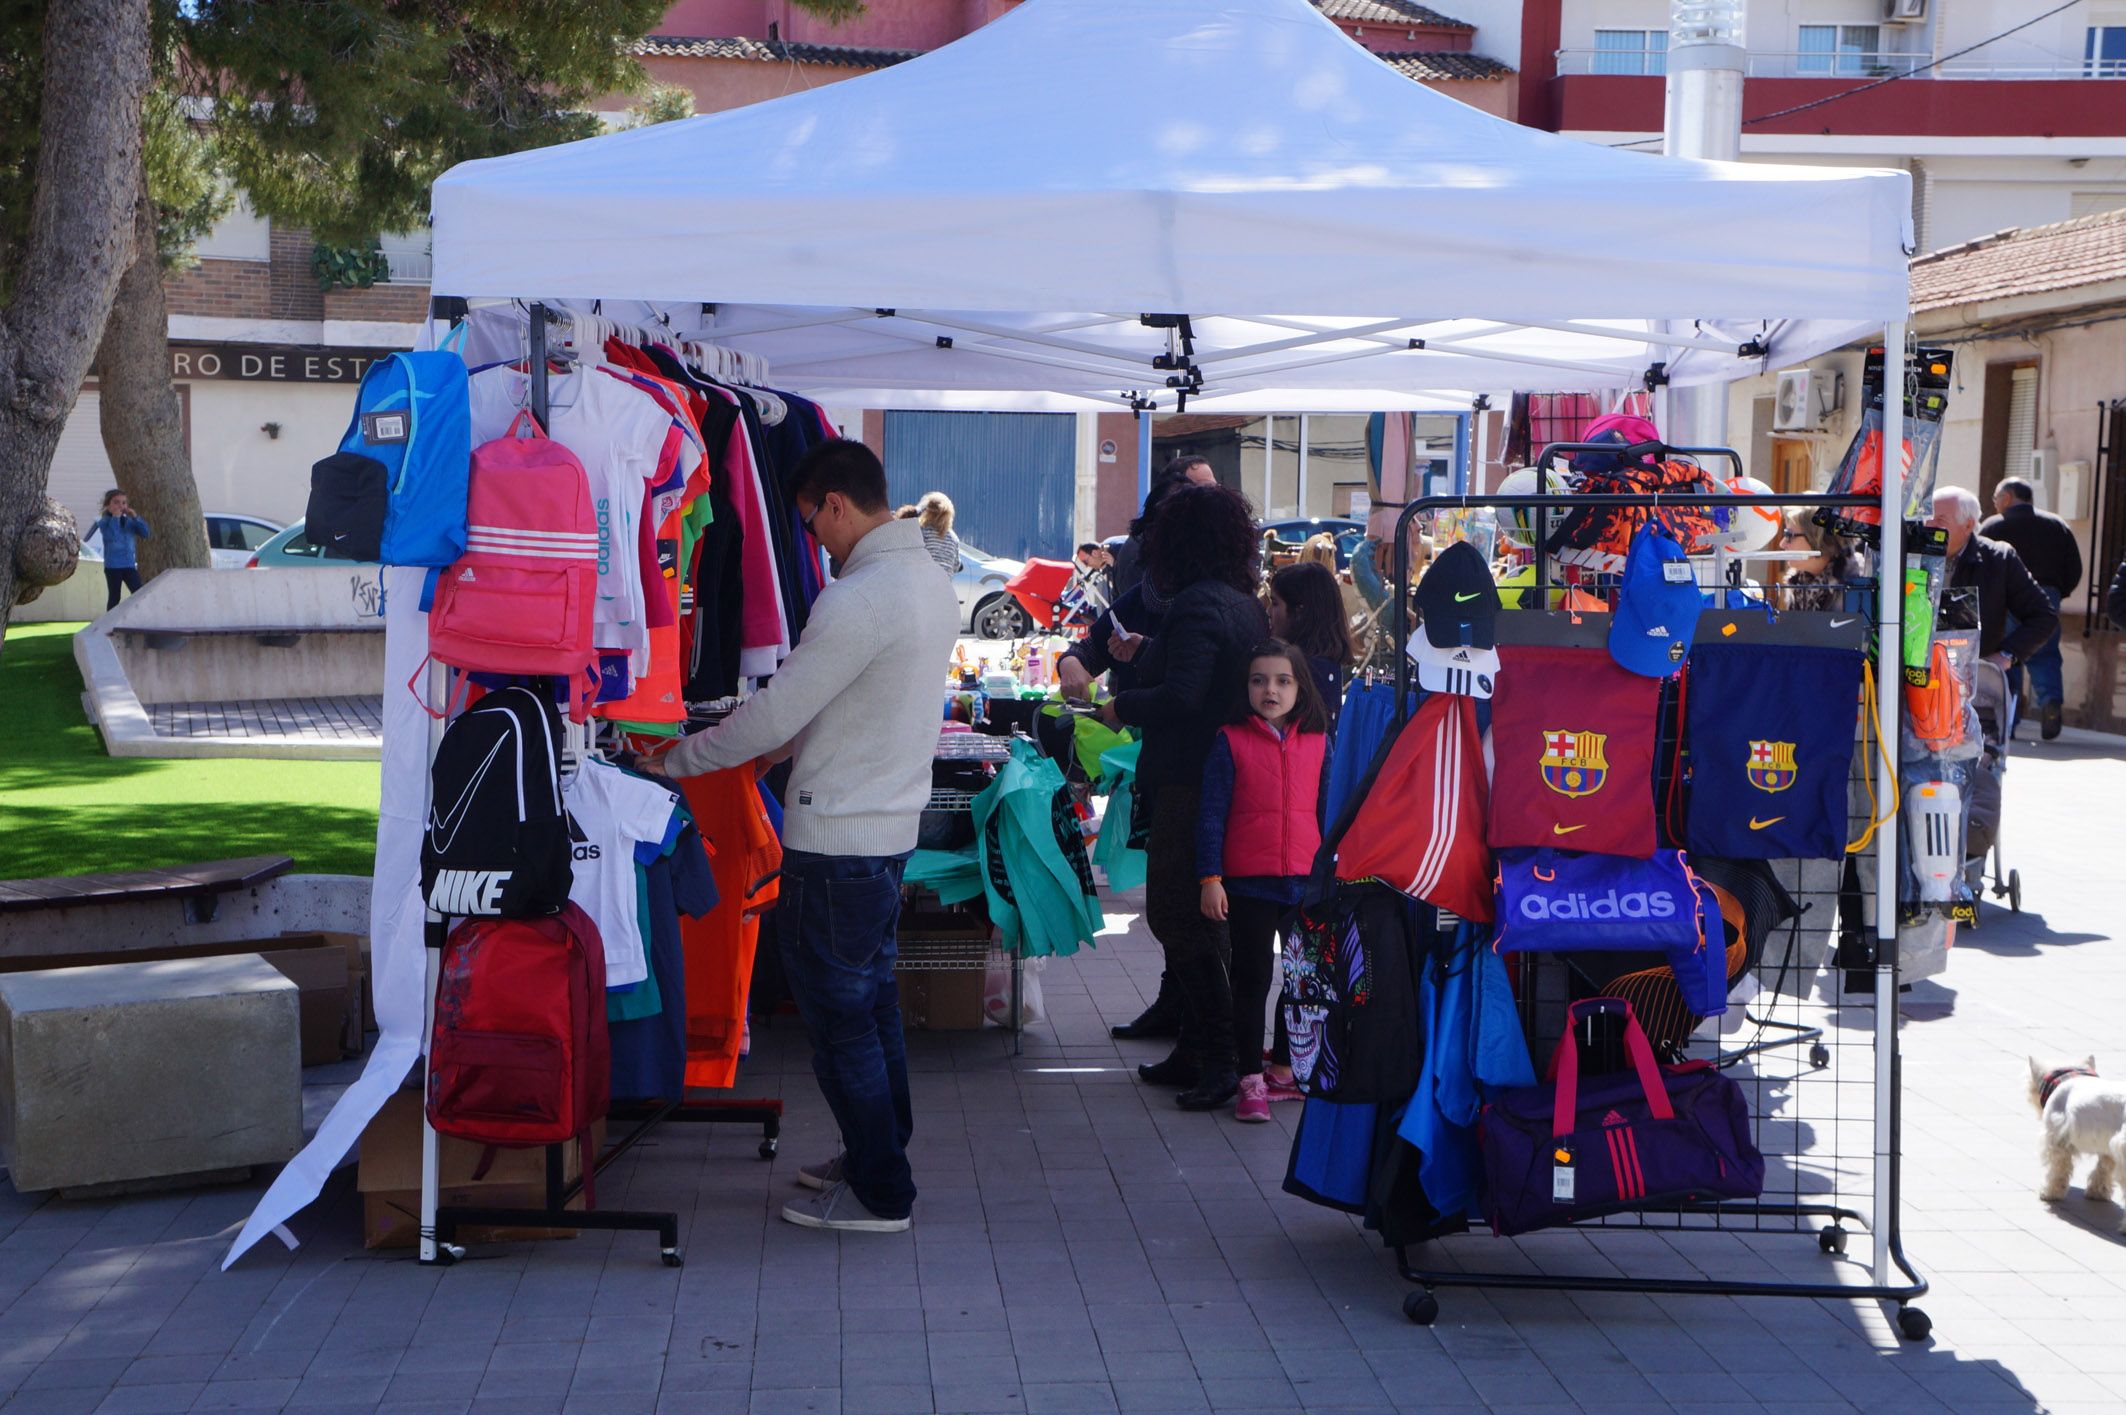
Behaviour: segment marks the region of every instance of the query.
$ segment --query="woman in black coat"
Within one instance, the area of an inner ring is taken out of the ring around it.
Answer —
[[[1201,782],[1212,740],[1243,709],[1250,652],[1268,633],[1260,599],[1260,540],[1246,499],[1216,485],[1180,487],[1163,500],[1144,545],[1149,578],[1170,603],[1159,632],[1138,651],[1136,686],[1115,696],[1104,711],[1110,723],[1140,728],[1143,741],[1136,780],[1139,801],[1150,800],[1146,895],[1146,921],[1165,952],[1167,972],[1181,992],[1182,1026],[1176,1051],[1163,1062],[1139,1068],[1147,1082],[1184,1087],[1180,1102],[1187,1109],[1211,1109],[1228,1103],[1238,1089],[1225,928],[1202,914],[1195,844]]]

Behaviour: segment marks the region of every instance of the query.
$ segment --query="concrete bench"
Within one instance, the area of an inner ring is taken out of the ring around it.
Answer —
[[[303,1143],[298,987],[256,955],[43,970],[0,976],[0,1154],[18,1191],[100,1192],[173,1180],[209,1182],[247,1178],[253,1165],[285,1162]]]
[[[201,862],[154,869],[0,881],[0,915],[38,912],[92,905],[112,905],[181,899],[187,920],[203,922],[215,919],[220,897],[254,888],[293,869],[294,859],[281,854]]]

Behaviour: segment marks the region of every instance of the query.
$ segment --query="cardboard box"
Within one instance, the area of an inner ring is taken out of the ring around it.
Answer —
[[[904,1027],[913,1030],[953,1031],[978,1030],[983,1026],[987,958],[994,931],[985,914],[969,911],[903,910],[897,934],[904,964],[896,969]],[[979,958],[982,965],[928,968],[906,966],[929,956],[969,965]]]
[[[257,954],[297,985],[302,1045],[301,1064],[307,1067],[361,1054],[364,1038],[360,1029],[360,942],[353,934],[290,934],[278,938],[156,948],[0,958],[0,972],[10,973],[72,967],[164,961]]]
[[[345,957],[347,973],[347,1001],[340,1042],[341,1054],[346,1057],[360,1056],[366,1048],[366,1034],[376,1029],[370,990],[367,941],[364,935],[326,931],[322,932],[287,934],[275,941],[280,946],[294,948],[337,947]],[[312,1064],[306,1047],[305,1065]]]
[[[363,1196],[365,1249],[409,1248],[418,1242],[422,1135],[420,1091],[406,1090],[394,1094],[365,1129],[358,1148],[357,1189]],[[444,1206],[543,1207],[545,1200],[545,1148],[495,1149],[486,1173],[474,1178],[487,1147],[446,1136],[438,1136],[439,1203]],[[483,1243],[574,1237],[572,1228],[461,1228],[457,1241]],[[582,1172],[576,1144],[563,1149],[565,1179],[572,1182]],[[604,1149],[605,1123],[601,1120],[594,1128],[589,1146],[593,1157]],[[568,1207],[582,1208],[580,1192]]]

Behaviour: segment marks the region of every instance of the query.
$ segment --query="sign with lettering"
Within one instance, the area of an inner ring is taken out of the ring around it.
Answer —
[[[303,346],[241,343],[215,344],[171,344],[168,349],[173,379],[346,384],[358,384],[370,364],[396,351],[378,348],[307,348]]]

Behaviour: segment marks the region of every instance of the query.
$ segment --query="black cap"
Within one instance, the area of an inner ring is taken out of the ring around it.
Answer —
[[[1485,557],[1469,542],[1454,542],[1431,561],[1416,590],[1416,602],[1427,641],[1435,647],[1448,648],[1464,645],[1488,649],[1496,646],[1496,617],[1502,604]]]

